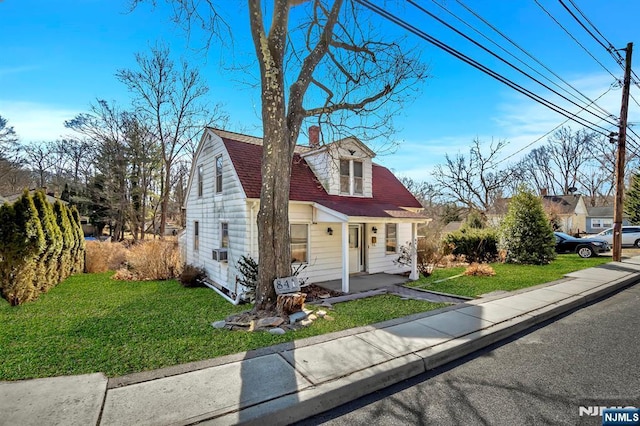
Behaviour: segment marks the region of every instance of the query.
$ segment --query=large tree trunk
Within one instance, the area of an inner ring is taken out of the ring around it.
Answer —
[[[286,116],[286,102],[284,94],[284,75],[283,56],[285,49],[288,12],[287,0],[277,0],[274,5],[274,15],[269,38],[264,32],[259,2],[249,2],[249,11],[253,37],[261,73],[262,98],[263,141],[261,202],[257,218],[259,254],[259,272],[256,292],[257,296],[254,310],[275,310],[276,298],[273,282],[275,278],[289,276],[291,272],[291,261],[289,241],[289,221],[288,217],[290,178],[294,143]]]
[[[289,221],[288,214],[290,179],[292,159],[289,147],[289,132],[282,120],[283,114],[268,108],[263,108],[264,144],[262,162],[262,184],[260,209],[257,216],[258,222],[258,243],[260,248],[258,286],[257,294],[261,295],[256,302],[255,309],[274,310],[276,298],[273,282],[275,278],[289,276],[291,272],[291,259],[289,242]],[[278,96],[270,97],[262,100],[264,105],[273,105],[278,102]]]

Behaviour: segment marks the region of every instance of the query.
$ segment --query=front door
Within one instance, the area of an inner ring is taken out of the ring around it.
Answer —
[[[349,273],[356,273],[361,272],[363,268],[362,255],[362,232],[363,226],[358,224],[359,225],[349,225]]]

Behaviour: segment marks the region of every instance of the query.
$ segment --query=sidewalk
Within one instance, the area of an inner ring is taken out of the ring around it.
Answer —
[[[440,366],[570,310],[584,305],[640,281],[640,256],[568,274],[566,279],[495,297],[479,299],[442,309],[369,326],[302,340],[249,352],[111,379],[99,374],[0,383],[0,425],[47,425],[51,424],[78,425],[185,425],[199,422],[206,425],[247,423],[286,424],[311,416]]]

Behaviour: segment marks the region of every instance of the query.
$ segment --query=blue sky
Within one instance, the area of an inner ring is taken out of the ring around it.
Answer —
[[[128,104],[130,95],[114,75],[119,68],[135,68],[134,53],[145,52],[159,40],[169,45],[176,58],[182,56],[199,65],[210,87],[210,101],[221,103],[230,116],[229,129],[259,135],[259,92],[248,84],[249,76],[223,67],[235,61],[244,62],[253,55],[244,2],[239,0],[224,0],[223,14],[233,28],[233,50],[215,45],[205,54],[196,50],[203,45],[197,34],[188,42],[182,29],[169,22],[170,10],[164,4],[156,9],[144,4],[129,14],[127,0],[0,0],[0,113],[15,129],[24,142],[56,139],[69,134],[62,123],[87,109],[98,98],[116,101],[123,106]],[[399,149],[393,154],[379,156],[376,160],[403,175],[429,181],[435,164],[443,163],[445,154],[466,153],[474,137],[486,142],[506,138],[510,143],[501,155],[507,157],[564,121],[565,117],[548,110],[465,64],[410,35],[408,41],[422,48],[422,57],[430,66],[430,77],[425,83],[418,98],[397,117]],[[463,0],[467,5],[508,35],[548,67],[593,99],[609,89],[614,79],[541,10],[534,0]],[[635,43],[635,69],[640,75],[640,2],[632,0],[573,0],[615,47],[623,47],[630,41]],[[521,84],[572,111],[577,109],[524,79],[407,4],[377,1],[415,25]],[[623,71],[613,60],[571,17],[556,0],[538,0],[615,76],[621,77]],[[469,14],[454,0],[440,0],[441,4],[504,46],[506,42]],[[620,111],[621,90],[615,87],[598,101],[599,105],[617,116]],[[479,39],[477,35],[445,13],[431,0],[420,0],[422,5]],[[403,32],[389,22],[374,18],[382,33],[398,34]],[[640,108],[631,100],[629,122],[639,122],[636,132],[640,134]],[[635,85],[631,93],[640,103],[640,89]],[[544,139],[531,147],[543,145]]]

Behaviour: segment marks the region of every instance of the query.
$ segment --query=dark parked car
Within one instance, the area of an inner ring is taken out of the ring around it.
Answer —
[[[556,252],[561,253],[576,253],[583,258],[588,258],[598,255],[596,254],[610,251],[610,246],[606,241],[595,238],[575,238],[567,234],[560,232],[554,232],[556,240]]]

